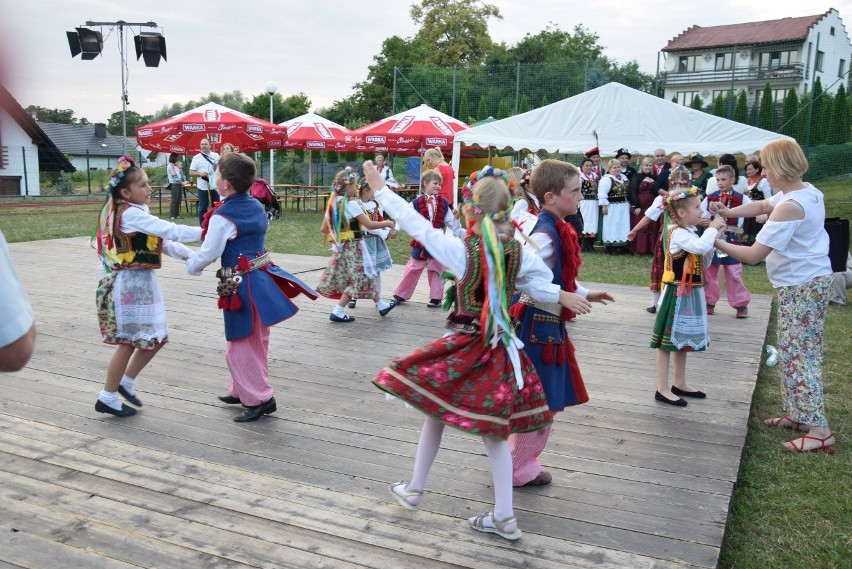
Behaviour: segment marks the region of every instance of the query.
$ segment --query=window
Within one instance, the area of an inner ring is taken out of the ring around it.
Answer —
[[[765,52],[760,55],[760,66],[764,68],[771,67],[776,67],[790,65],[798,63],[798,50],[790,50],[788,51],[781,51]]]
[[[835,35],[835,27],[830,27],[830,35],[833,36]]]
[[[782,104],[787,96],[788,89],[772,89],[772,96],[774,104]]]
[[[717,53],[715,57],[715,65],[714,69],[718,71],[721,70],[731,69],[733,62],[733,53]]]
[[[824,52],[817,50],[815,63],[814,66],[815,71],[823,72],[823,68]]]
[[[679,58],[678,73],[690,73],[696,71],[699,67],[697,63],[699,56],[682,56]]]
[[[725,98],[731,93],[731,89],[726,89],[722,90],[713,90],[712,93],[712,100],[715,101],[720,95],[723,99]]]
[[[700,97],[699,91],[684,91],[682,92],[677,92],[676,96],[677,98],[677,103],[684,106],[691,106],[692,102],[695,97]]]
[[[845,67],[846,63],[847,62],[843,59],[839,59],[838,77],[843,77],[846,71]]]

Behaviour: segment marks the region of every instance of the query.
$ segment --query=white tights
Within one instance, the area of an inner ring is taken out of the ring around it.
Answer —
[[[495,519],[504,519],[513,516],[512,459],[507,441],[485,436],[483,440],[489,460],[494,488],[495,500],[494,515]],[[424,422],[419,439],[411,481],[407,487],[416,490],[425,490],[426,479],[438,452],[445,424],[428,416]]]

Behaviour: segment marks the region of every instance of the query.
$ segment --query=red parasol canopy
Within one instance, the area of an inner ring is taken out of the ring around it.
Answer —
[[[352,139],[349,150],[358,152],[375,151],[414,155],[420,154],[427,148],[438,147],[445,152],[451,152],[454,139],[456,133],[470,127],[466,124],[424,104],[352,131]]]
[[[172,117],[136,128],[136,137],[140,146],[147,150],[184,154],[198,151],[201,139],[209,139],[214,150],[218,149],[223,143],[232,143],[238,152],[250,152],[274,148],[283,148],[286,131],[282,127],[214,103],[209,103]]]
[[[280,126],[286,128],[286,139],[283,145],[283,149],[299,149],[318,150],[347,151],[347,140],[352,135],[350,130],[334,122],[313,113],[308,113],[280,124]]]

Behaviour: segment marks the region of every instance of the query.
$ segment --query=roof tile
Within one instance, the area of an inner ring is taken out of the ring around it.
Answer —
[[[692,26],[671,40],[663,50],[664,52],[693,50],[711,48],[767,44],[804,40],[813,26],[830,12],[826,12],[822,14],[794,18],[788,17],[783,19],[706,27]]]

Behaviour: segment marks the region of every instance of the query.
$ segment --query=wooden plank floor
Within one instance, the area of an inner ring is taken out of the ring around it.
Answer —
[[[389,483],[409,477],[422,415],[384,397],[369,381],[387,361],[442,334],[441,311],[426,308],[426,288],[382,320],[370,302],[359,301],[353,325],[333,325],[326,319],[332,302],[299,300],[301,313],[273,329],[269,361],[279,412],[255,423],[239,425],[231,421],[237,409],[217,401],[228,381],[221,316],[215,308],[213,274],[199,279],[186,276],[180,263],[167,257],[159,276],[166,296],[171,340],[141,376],[138,386],[144,405],[137,416],[122,420],[96,413],[93,408],[113,348],[100,343],[94,307],[96,259],[85,238],[11,244],[12,255],[35,308],[39,333],[36,352],[25,371],[0,376],[0,566],[21,567],[602,567],[716,567],[746,431],[747,418],[770,309],[770,297],[756,296],[744,321],[722,302],[710,323],[713,344],[708,352],[688,356],[687,378],[710,396],[681,410],[654,402],[654,352],[646,347],[653,317],[644,311],[649,295],[644,288],[606,285],[618,300],[569,325],[592,402],[559,414],[543,462],[555,479],[548,488],[516,490],[515,507],[525,537],[515,544],[468,530],[465,518],[486,510],[492,502],[491,480],[481,440],[447,429],[420,512],[400,509],[388,492]],[[315,285],[326,261],[318,257],[274,255],[278,263]],[[386,298],[403,271],[398,265],[385,274]]]

